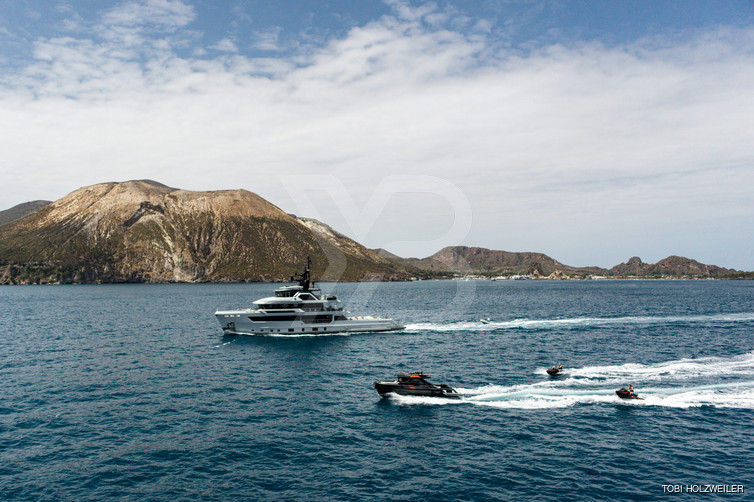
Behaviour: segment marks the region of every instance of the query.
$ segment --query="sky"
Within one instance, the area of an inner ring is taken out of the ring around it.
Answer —
[[[450,1],[291,1],[129,0],[118,2],[83,0],[0,0],[0,210],[31,200],[55,200],[85,185],[145,178],[187,190],[247,189],[290,213],[319,219],[370,248],[384,248],[403,257],[427,257],[447,245],[479,246],[497,250],[542,252],[568,265],[612,267],[636,255],[649,264],[674,254],[737,270],[754,270],[754,6],[752,0]]]

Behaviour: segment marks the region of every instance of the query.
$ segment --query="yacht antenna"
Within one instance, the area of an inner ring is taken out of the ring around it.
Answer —
[[[291,277],[291,282],[298,282],[304,291],[308,291],[313,284],[311,280],[311,275],[310,270],[312,262],[309,256],[307,256],[307,265],[302,273]]]

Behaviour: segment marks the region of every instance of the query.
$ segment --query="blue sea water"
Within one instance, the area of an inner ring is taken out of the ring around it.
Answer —
[[[323,289],[338,294],[355,314],[388,314],[408,324],[403,332],[318,336],[223,336],[213,314],[216,309],[243,307],[275,288],[270,284],[46,286],[0,287],[0,500],[475,500],[698,500],[700,485],[744,486],[744,493],[704,494],[704,499],[751,500],[754,485],[754,282],[688,281],[436,281],[408,283],[323,284]],[[379,398],[372,381],[421,369],[466,394],[461,401],[405,397]],[[631,382],[644,400],[621,401],[613,390]],[[566,374],[553,380],[544,370],[560,361]],[[680,485],[681,493],[668,493],[667,485]]]

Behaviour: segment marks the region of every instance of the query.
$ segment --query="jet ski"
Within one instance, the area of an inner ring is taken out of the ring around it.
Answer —
[[[559,364],[559,365],[546,370],[547,373],[551,376],[555,376],[561,374],[562,370],[563,370],[562,365]]]
[[[617,396],[623,399],[643,399],[633,392],[632,392],[625,388],[621,388],[621,389],[615,391]]]
[[[383,397],[390,393],[401,395],[433,397],[460,399],[461,395],[453,388],[445,384],[436,385],[426,381],[431,377],[423,372],[414,372],[416,373],[398,374],[396,380],[392,381],[375,381],[374,386],[379,394]]]

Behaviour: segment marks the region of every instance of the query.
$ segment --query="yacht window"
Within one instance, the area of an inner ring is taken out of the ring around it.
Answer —
[[[298,320],[298,316],[294,315],[277,315],[273,316],[265,315],[259,315],[255,316],[247,316],[252,322],[269,321],[286,321],[288,322]]]

